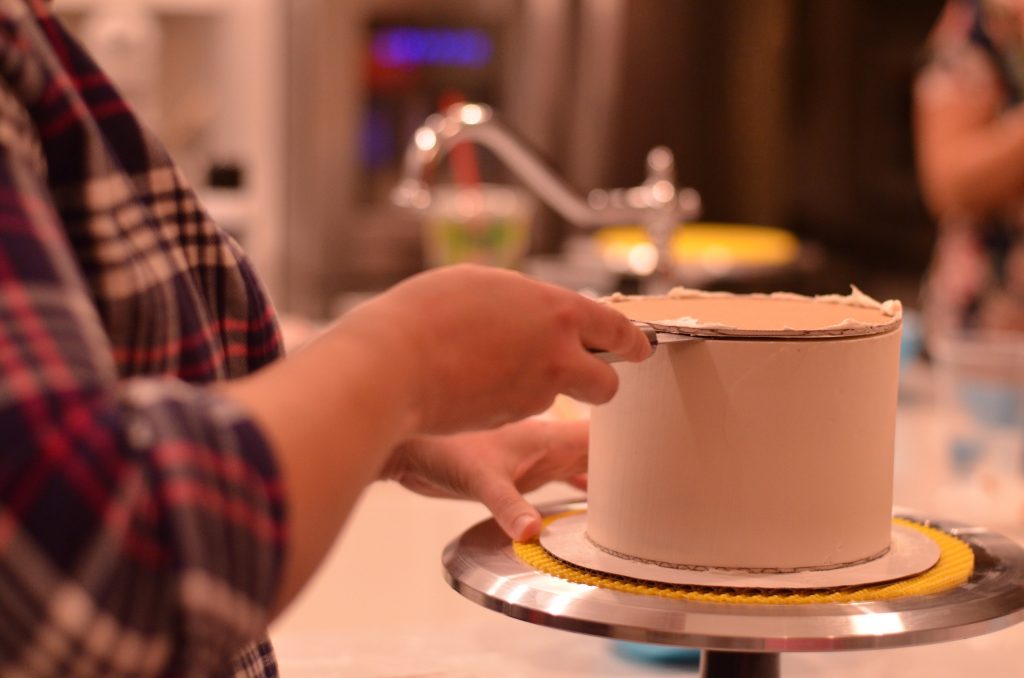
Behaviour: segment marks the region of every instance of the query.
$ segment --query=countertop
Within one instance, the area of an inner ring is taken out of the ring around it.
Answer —
[[[415,495],[392,483],[378,483],[369,489],[315,579],[271,629],[284,677],[494,678],[575,678],[587,676],[655,676],[696,674],[696,667],[665,667],[633,662],[618,655],[614,641],[535,626],[482,608],[454,593],[442,579],[440,556],[446,543],[489,514],[480,506],[463,502],[432,500]],[[903,392],[897,422],[895,502],[922,515],[986,524],[1024,543],[1024,474],[1011,477],[982,465],[969,482],[950,470],[946,444],[953,418],[934,397],[929,374],[912,374]],[[1024,623],[988,635],[960,641],[904,649],[826,653],[798,653],[782,655],[782,675],[787,678],[826,676],[833,678],[938,678],[966,676],[1005,678],[1024,676]],[[537,503],[578,497],[578,492],[564,487],[547,487],[531,495]]]

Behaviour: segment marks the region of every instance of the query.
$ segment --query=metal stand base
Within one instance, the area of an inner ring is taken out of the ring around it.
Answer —
[[[706,650],[701,654],[700,674],[701,678],[733,678],[740,676],[747,678],[780,678],[780,655],[773,653],[745,653],[712,651]]]
[[[702,648],[702,677],[744,676],[748,678],[778,678],[779,653],[891,648],[954,640],[993,632],[1024,620],[1024,547],[988,529],[944,522],[931,524],[966,541],[975,553],[975,570],[968,583],[944,593],[873,602],[784,605],[754,605],[696,602],[622,592],[569,582],[533,569],[516,556],[508,539],[492,519],[474,526],[446,547],[442,558],[448,583],[459,593],[482,606],[534,624],[616,639]],[[578,501],[541,507],[542,513],[552,514],[586,507]],[[929,523],[918,516],[905,516],[913,520]]]

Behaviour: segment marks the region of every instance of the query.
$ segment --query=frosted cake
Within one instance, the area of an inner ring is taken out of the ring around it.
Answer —
[[[631,319],[684,328],[704,336],[694,341],[663,344],[645,362],[616,364],[621,383],[615,398],[592,411],[586,537],[602,550],[626,558],[681,568],[728,568],[772,572],[837,568],[884,556],[890,546],[894,439],[901,309],[898,301],[878,302],[854,289],[848,296],[736,295],[677,289],[662,297],[613,296],[604,301]]]

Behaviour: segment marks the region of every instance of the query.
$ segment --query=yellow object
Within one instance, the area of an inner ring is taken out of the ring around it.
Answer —
[[[937,543],[941,551],[939,561],[924,573],[906,579],[876,585],[838,589],[796,590],[782,590],[715,588],[670,585],[631,579],[584,569],[555,558],[536,541],[513,543],[515,553],[525,562],[540,571],[571,582],[626,592],[699,602],[784,605],[879,601],[938,593],[955,588],[967,582],[974,569],[974,555],[969,545],[963,541],[940,530],[907,520],[897,518],[893,521],[922,533]],[[572,511],[548,517],[544,524],[575,514],[580,511]]]
[[[699,265],[714,269],[728,269],[734,267],[766,267],[786,265],[795,260],[799,253],[800,242],[792,233],[779,228],[765,226],[701,222],[683,225],[673,236],[671,246],[673,258],[680,265]],[[642,227],[634,225],[606,227],[594,235],[604,260],[612,267],[625,269],[633,266],[638,258],[643,260],[645,251],[652,247]]]

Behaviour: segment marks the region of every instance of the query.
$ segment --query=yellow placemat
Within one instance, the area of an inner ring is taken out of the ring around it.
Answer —
[[[799,255],[800,241],[791,233],[779,228],[759,225],[710,223],[702,222],[687,224],[673,234],[671,242],[672,257],[679,264],[714,264],[744,266],[778,266],[791,263]],[[650,242],[642,227],[634,225],[605,227],[596,233],[595,238],[602,253],[606,258],[625,261],[634,247]]]

